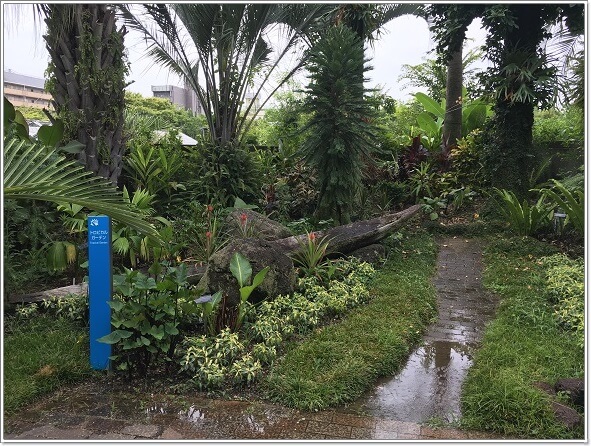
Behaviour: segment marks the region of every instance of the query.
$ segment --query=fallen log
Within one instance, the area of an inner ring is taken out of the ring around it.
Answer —
[[[27,294],[21,295],[14,295],[16,296],[8,295],[7,298],[8,302],[13,303],[29,303],[40,302],[56,297],[65,297],[69,295],[87,295],[87,283],[82,283],[80,284],[72,285],[64,287]]]
[[[237,305],[240,299],[236,281],[229,269],[229,264],[234,253],[239,252],[250,262],[254,274],[266,267],[270,267],[262,284],[253,291],[252,300],[257,301],[274,297],[279,294],[287,295],[293,293],[296,282],[296,273],[291,255],[300,249],[307,239],[307,233],[276,240],[264,240],[252,238],[231,240],[227,245],[211,257],[204,276],[197,287],[211,293],[221,291],[227,299],[226,304],[231,307]],[[420,206],[416,205],[400,212],[387,214],[376,218],[356,222],[322,231],[314,232],[317,238],[327,237],[329,253],[345,255],[359,248],[374,244],[390,235],[419,211]]]
[[[420,209],[420,205],[414,205],[404,210],[396,213],[391,213],[378,217],[372,219],[359,221],[321,231],[316,231],[315,235],[317,239],[325,238],[329,243],[329,251],[333,253],[347,254],[352,251],[375,243],[387,237],[395,231],[403,226],[403,223],[415,215]],[[288,255],[298,250],[302,244],[306,243],[307,234],[297,235],[286,238],[273,241],[272,243],[276,245]]]

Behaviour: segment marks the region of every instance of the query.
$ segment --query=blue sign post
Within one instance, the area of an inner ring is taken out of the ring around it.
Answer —
[[[111,333],[111,309],[108,303],[111,299],[112,293],[112,248],[111,221],[108,216],[90,216],[87,222],[88,226],[89,274],[89,308],[90,330],[90,363],[92,368],[98,370],[108,369],[110,365],[111,345],[97,342],[98,339]]]

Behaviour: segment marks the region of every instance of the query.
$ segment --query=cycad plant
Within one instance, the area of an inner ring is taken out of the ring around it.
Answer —
[[[3,185],[4,199],[49,201],[57,204],[72,203],[110,216],[114,219],[138,231],[160,241],[160,237],[154,226],[146,221],[123,201],[121,195],[110,182],[84,169],[84,166],[75,161],[69,161],[64,157],[57,154],[55,150],[38,144],[33,144],[25,140],[9,139],[4,143]]]
[[[372,149],[375,144],[376,134],[371,122],[375,112],[362,95],[367,91],[363,84],[365,71],[369,70],[365,60],[362,46],[358,45],[359,38],[346,26],[341,25],[330,28],[311,51],[308,67],[310,82],[306,90],[307,96],[304,106],[305,110],[311,114],[311,118],[306,128],[310,135],[303,144],[301,153],[306,163],[316,171],[319,191],[318,213],[323,217],[333,217],[342,224],[350,222],[352,212],[356,205],[356,198],[362,186],[362,174],[365,160],[369,160]]]
[[[551,208],[544,200],[542,195],[534,205],[530,205],[526,199],[520,202],[515,193],[507,190],[494,188],[493,190],[500,199],[497,203],[498,208],[503,214],[510,226],[510,229],[518,235],[525,236],[530,236],[545,226],[549,225],[550,219]]]

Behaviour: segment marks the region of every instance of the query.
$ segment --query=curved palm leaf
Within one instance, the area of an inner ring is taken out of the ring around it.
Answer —
[[[121,222],[158,241],[160,237],[154,226],[146,221],[123,201],[121,195],[109,181],[86,170],[77,161],[71,161],[44,146],[14,139],[5,141],[4,154],[4,162],[3,193],[4,199],[27,200],[39,200],[57,203],[73,203],[109,216],[114,220]]]

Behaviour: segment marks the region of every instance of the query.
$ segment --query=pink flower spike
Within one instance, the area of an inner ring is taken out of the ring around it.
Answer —
[[[206,238],[210,239],[212,235],[213,234],[209,231],[207,231],[205,235],[206,235]]]
[[[240,216],[240,221],[242,225],[245,225],[248,218],[247,214],[246,213],[242,213]]]

